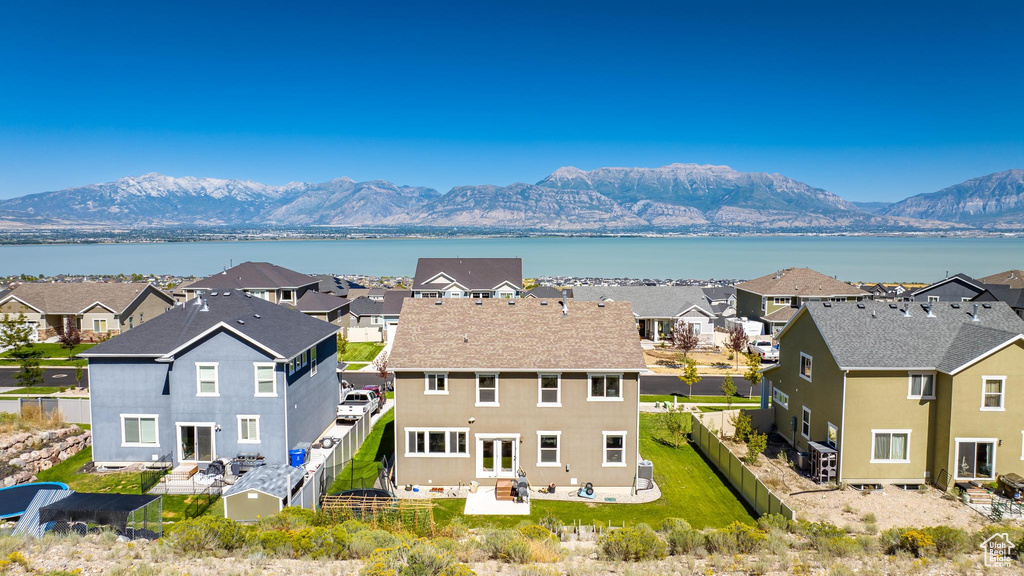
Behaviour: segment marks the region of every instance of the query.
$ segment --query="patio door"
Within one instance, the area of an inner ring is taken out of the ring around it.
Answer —
[[[210,462],[215,459],[214,424],[178,424],[178,462]]]
[[[482,478],[514,478],[518,467],[518,448],[519,443],[517,437],[477,437],[477,477]]]
[[[956,439],[956,455],[957,461],[955,475],[957,479],[969,480],[982,479],[988,480],[995,478],[995,457],[996,441],[988,439]]]

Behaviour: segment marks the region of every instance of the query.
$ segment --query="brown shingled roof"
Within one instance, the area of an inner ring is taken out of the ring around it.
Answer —
[[[109,283],[83,282],[81,283],[29,283],[23,284],[12,290],[8,296],[14,297],[47,314],[77,314],[98,302],[119,314],[130,304],[151,284],[145,283]],[[162,294],[168,301],[172,300],[169,295],[154,287],[155,292]]]
[[[425,299],[409,298],[404,301],[400,326],[396,333],[389,364],[393,370],[468,370],[479,369],[502,370],[611,370],[640,371],[645,369],[645,362],[629,302],[568,302],[568,314],[564,316],[559,301],[523,300],[489,299]]]
[[[977,279],[986,284],[1005,285],[1015,289],[1020,289],[1024,288],[1024,271],[1020,270],[1009,270],[981,278]]]
[[[791,296],[814,297],[849,296],[868,296],[867,292],[809,268],[790,268],[736,285],[737,290],[743,290],[765,296]]]

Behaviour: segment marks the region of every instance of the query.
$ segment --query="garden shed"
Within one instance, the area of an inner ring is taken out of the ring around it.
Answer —
[[[278,464],[269,464],[254,468],[240,477],[237,482],[223,493],[224,509],[225,517],[238,521],[255,521],[263,517],[275,515],[288,505],[288,501],[301,486],[304,476],[304,469]]]

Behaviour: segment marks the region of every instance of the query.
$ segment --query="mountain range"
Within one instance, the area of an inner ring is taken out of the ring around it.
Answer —
[[[103,183],[35,194],[0,201],[0,228],[84,227],[273,226],[281,227],[340,226],[478,228],[529,231],[790,231],[939,230],[985,228],[1024,229],[1024,171],[1014,170],[981,177],[932,193],[917,195],[896,203],[851,203],[835,194],[776,173],[740,172],[727,166],[674,164],[657,168],[602,168],[586,171],[571,167],[560,168],[535,184],[457,186],[443,195],[432,188],[397,185],[383,180],[358,182],[345,177],[321,183],[298,182],[276,187],[252,181],[170,176],[153,173]]]

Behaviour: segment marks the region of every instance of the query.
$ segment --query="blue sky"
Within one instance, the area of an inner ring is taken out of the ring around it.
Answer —
[[[162,3],[7,2],[0,10],[0,198],[149,173],[252,179],[278,185],[293,180],[322,181],[341,176],[431,186],[444,191],[457,184],[535,182],[558,167],[657,166],[675,162],[726,164],[741,170],[779,172],[855,200],[895,200],[996,171],[1024,166],[1024,47],[1020,34],[1024,2],[941,3],[685,2],[476,2]]]

